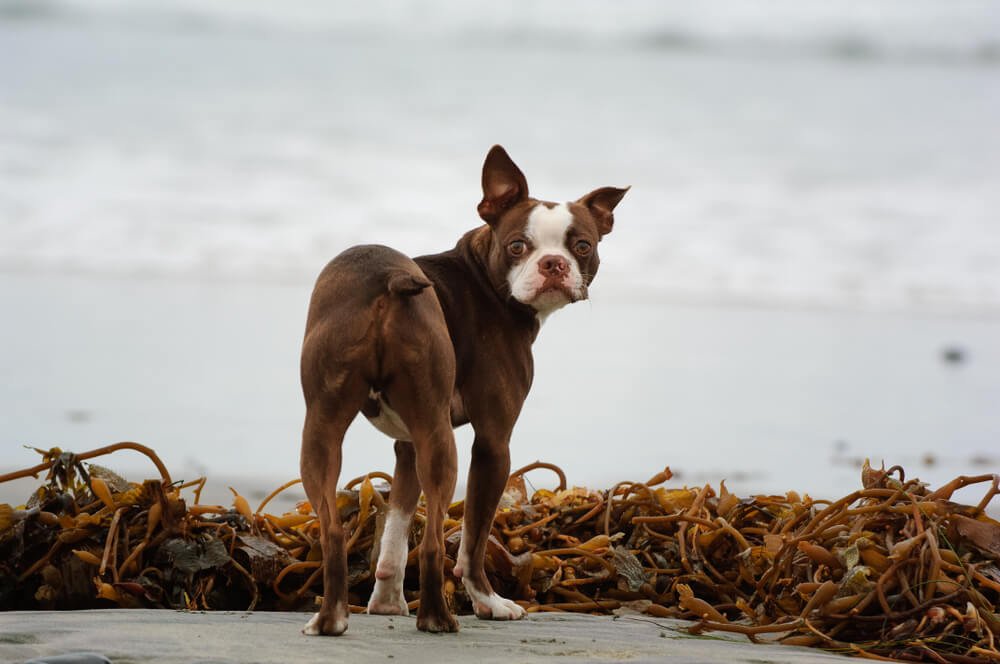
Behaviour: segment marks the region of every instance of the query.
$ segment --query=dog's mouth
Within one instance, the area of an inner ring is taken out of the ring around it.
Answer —
[[[536,291],[534,296],[529,303],[537,308],[550,308],[555,304],[561,304],[572,303],[585,298],[586,292],[578,292],[567,284],[564,279],[558,279],[552,278],[546,280]]]
[[[526,275],[515,269],[508,278],[511,296],[518,302],[533,308],[536,312],[547,314],[568,304],[587,299],[587,284],[574,274]]]
[[[549,292],[562,292],[572,296],[572,290],[561,280],[549,280],[542,284],[535,293],[539,294]]]

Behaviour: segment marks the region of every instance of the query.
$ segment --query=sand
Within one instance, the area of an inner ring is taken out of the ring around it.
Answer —
[[[0,661],[17,661],[73,652],[97,652],[116,663],[154,662],[160,664],[202,662],[212,663],[371,661],[440,662],[456,661],[484,663],[495,662],[574,661],[601,662],[624,661],[718,662],[747,663],[784,662],[790,664],[843,661],[840,656],[816,650],[778,645],[753,645],[738,635],[692,636],[682,629],[687,623],[644,616],[600,617],[575,614],[535,614],[524,620],[510,623],[482,621],[470,616],[460,617],[461,631],[453,635],[432,635],[416,631],[414,617],[352,615],[348,633],[338,638],[307,637],[299,633],[307,614],[268,612],[247,613],[229,612],[194,613],[163,610],[101,610],[68,612],[0,612]]]

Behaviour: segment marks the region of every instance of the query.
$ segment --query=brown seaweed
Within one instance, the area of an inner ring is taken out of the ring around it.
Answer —
[[[903,468],[863,468],[861,488],[833,502],[796,494],[739,498],[724,487],[668,487],[669,467],[644,482],[621,482],[605,492],[569,486],[559,467],[538,462],[513,472],[496,517],[487,552],[487,572],[495,589],[533,612],[643,613],[653,618],[692,619],[691,632],[726,631],[761,640],[818,647],[867,657],[955,663],[1000,660],[996,639],[1000,631],[1000,524],[985,513],[1000,488],[998,475],[961,476],[933,491],[917,479],[905,479]],[[298,483],[290,480],[253,509],[235,489],[232,506],[200,504],[205,479],[175,483],[153,451],[134,443],[120,443],[77,455],[57,449],[41,450],[42,464],[0,477],[1,481],[47,472],[45,481],[22,506],[0,505],[0,609],[127,607],[311,610],[322,590],[318,524],[307,501],[280,515],[263,511],[276,494]],[[350,604],[360,612],[370,593],[391,476],[373,472],[348,482],[336,501],[348,535]],[[149,456],[161,477],[134,484],[84,460],[130,448]],[[417,606],[417,555],[424,519],[420,509],[412,525],[405,591],[412,608]],[[454,565],[464,504],[452,504],[446,522],[447,567]],[[524,474],[542,468],[557,474],[557,488],[527,491]],[[448,577],[445,595],[456,612],[472,611],[461,585]],[[955,490],[972,485],[985,485],[985,494],[974,507],[950,501]]]

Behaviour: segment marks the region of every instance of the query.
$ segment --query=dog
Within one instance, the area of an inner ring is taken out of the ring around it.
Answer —
[[[457,467],[453,428],[470,423],[475,431],[462,534],[453,574],[461,580],[479,619],[512,620],[524,617],[524,608],[494,592],[483,570],[487,539],[510,470],[509,439],[533,379],[532,344],[545,318],[564,305],[584,299],[599,267],[598,244],[614,227],[614,210],[629,188],[601,187],[573,202],[555,203],[530,198],[526,178],[499,144],[489,151],[482,170],[483,197],[477,211],[485,224],[464,234],[451,251],[412,259],[384,245],[353,246],[333,259],[319,275],[311,298],[301,360],[301,378],[306,407],[300,464],[304,489],[319,518],[324,565],[322,606],[302,631],[309,635],[341,635],[348,627],[347,560],[343,531],[335,500],[345,431],[359,412],[394,441],[396,462],[368,614],[408,614],[403,592],[409,527],[422,489],[426,500],[426,525],[420,548],[420,602],[417,614],[417,629],[430,632],[456,632],[459,625],[448,609],[443,595],[444,559],[443,521],[455,488]]]

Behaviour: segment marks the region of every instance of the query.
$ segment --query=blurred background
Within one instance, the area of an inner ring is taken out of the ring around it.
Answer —
[[[757,0],[469,3],[456,0],[337,2],[326,0],[0,0],[0,472],[37,463],[27,445],[83,451],[126,438],[155,447],[177,479],[207,474],[221,501],[228,482],[258,494],[296,475],[303,408],[298,382],[298,355],[312,281],[328,259],[353,243],[381,242],[413,255],[444,250],[476,224],[481,162],[491,144],[505,144],[539,198],[567,201],[603,185],[633,185],[601,250],[603,264],[590,300],[550,317],[536,345],[536,380],[511,442],[514,467],[542,458],[565,467],[571,483],[602,487],[624,479],[644,480],[669,463],[682,483],[726,482],[739,493],[796,490],[829,497],[856,489],[861,460],[898,464],[935,485],[958,474],[1000,471],[1000,5],[990,0]],[[343,478],[393,466],[392,444],[361,420],[348,432]],[[154,472],[142,457],[125,452],[99,462],[138,480]],[[472,432],[458,431],[463,486]],[[0,489],[26,495],[35,482]]]

